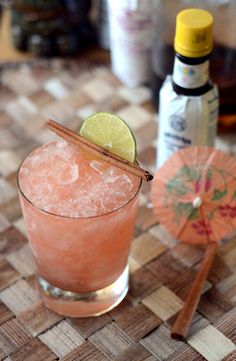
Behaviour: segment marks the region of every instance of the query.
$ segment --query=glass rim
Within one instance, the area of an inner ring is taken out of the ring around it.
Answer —
[[[121,206],[105,213],[99,215],[83,217],[74,217],[57,214],[47,211],[42,208],[39,207],[32,202],[25,194],[21,188],[19,178],[20,169],[27,158],[33,151],[42,146],[40,146],[31,151],[27,156],[21,163],[18,169],[17,174],[17,187],[20,193],[26,201],[30,204],[36,209],[44,213],[52,216],[61,218],[66,219],[75,219],[79,220],[79,219],[83,220],[90,219],[94,219],[109,215],[118,211],[124,208],[125,207],[135,199],[140,192],[140,191],[142,184],[142,178],[140,178],[140,182],[137,189],[129,200]]]

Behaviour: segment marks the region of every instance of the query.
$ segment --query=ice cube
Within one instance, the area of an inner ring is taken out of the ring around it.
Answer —
[[[79,172],[78,165],[76,164],[74,164],[70,166],[68,165],[64,168],[62,173],[60,174],[59,179],[60,183],[63,185],[65,185],[73,183],[78,180],[79,176]]]
[[[75,183],[78,180],[79,176],[79,170],[78,165],[72,162],[66,161],[58,158],[54,158],[51,163],[50,166],[45,169],[42,169],[40,176],[47,180],[49,183],[54,184],[57,186],[63,186]]]
[[[106,168],[103,163],[100,162],[96,160],[92,160],[89,164],[91,168],[92,168],[96,171],[101,174],[103,174]]]
[[[113,183],[118,179],[120,175],[117,170],[116,168],[112,167],[109,168],[104,172],[102,176],[102,180],[107,183]]]
[[[106,177],[105,180],[105,182],[110,183],[112,183],[112,187],[115,189],[119,190],[125,193],[126,193],[132,190],[133,184],[130,178],[125,174],[123,174],[116,176],[114,175],[110,177]]]
[[[128,192],[126,191],[131,191],[133,186],[133,183],[131,179],[125,174],[121,175],[116,181],[116,186],[120,185],[119,186],[123,191]]]
[[[56,144],[56,150],[54,146],[54,157],[55,155],[59,157],[63,160],[66,161],[70,161],[75,162],[75,149],[73,145],[68,143],[67,142],[63,140],[64,141],[57,141]]]

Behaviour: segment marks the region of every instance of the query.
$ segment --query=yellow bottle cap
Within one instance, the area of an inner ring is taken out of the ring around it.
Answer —
[[[174,45],[175,51],[181,55],[188,57],[202,57],[207,55],[212,52],[213,46],[212,32],[213,20],[213,16],[208,12],[204,10],[200,9],[187,9],[182,11],[177,15],[176,22],[176,29]]]

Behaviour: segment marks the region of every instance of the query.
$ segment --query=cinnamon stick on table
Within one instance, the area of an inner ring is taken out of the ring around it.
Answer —
[[[195,312],[200,299],[202,289],[206,280],[217,250],[217,242],[210,242],[207,247],[204,257],[202,261],[196,277],[192,284],[192,286],[185,301],[184,305],[179,314],[172,328],[171,333],[171,337],[174,339],[183,341],[187,338],[188,332]]]
[[[134,164],[110,152],[106,149],[98,145],[97,145],[85,138],[58,123],[52,120],[48,120],[45,126],[64,139],[78,146],[94,155],[100,159],[104,161],[120,168],[123,170],[128,172],[141,178],[146,181],[150,181],[154,178],[150,173],[142,168],[138,164]]]

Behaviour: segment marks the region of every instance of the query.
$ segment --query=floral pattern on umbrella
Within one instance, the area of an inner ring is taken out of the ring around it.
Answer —
[[[192,147],[181,151],[177,153],[160,168],[155,177],[152,187],[152,198],[155,211],[159,219],[169,230],[175,236],[187,242],[186,232],[195,240],[190,243],[205,243],[209,241],[216,241],[221,237],[236,227],[236,176],[236,162],[233,158],[226,154],[213,148],[201,147]]]

